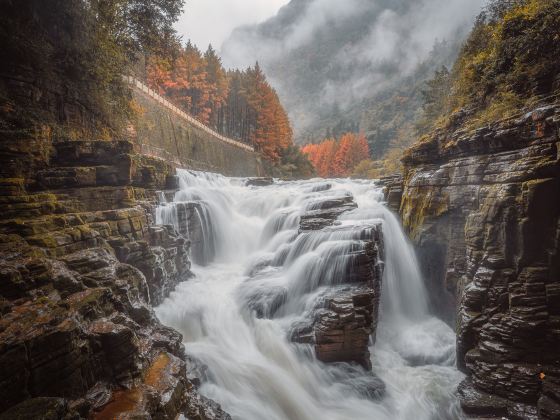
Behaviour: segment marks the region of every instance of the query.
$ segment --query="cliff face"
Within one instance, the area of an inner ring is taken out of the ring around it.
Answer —
[[[0,239],[0,419],[65,418],[174,418],[180,413],[199,419],[229,417],[216,406],[200,397],[186,377],[187,364],[180,334],[160,324],[151,307],[161,303],[178,282],[189,277],[188,243],[169,227],[154,226],[152,217],[156,191],[172,186],[174,169],[163,161],[134,153],[132,144],[124,141],[69,141],[52,143],[45,140],[2,139]]]
[[[433,306],[435,311],[450,316],[456,305],[458,366],[469,375],[460,388],[461,403],[467,413],[484,416],[508,416],[516,418],[559,418],[560,411],[560,108],[557,104],[536,109],[520,118],[506,120],[473,132],[459,130],[451,134],[437,133],[430,139],[410,149],[405,159],[404,193],[400,208],[404,224],[417,246],[426,277],[435,296]]]

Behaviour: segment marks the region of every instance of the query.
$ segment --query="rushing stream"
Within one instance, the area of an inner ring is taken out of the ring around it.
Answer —
[[[381,189],[373,182],[345,180],[282,182],[266,187],[246,187],[241,179],[229,179],[216,175],[181,171],[181,188],[172,203],[159,207],[157,215],[158,223],[173,224],[179,229],[176,203],[195,201],[204,241],[193,250],[195,278],[180,284],[177,289],[157,310],[159,320],[183,333],[187,354],[206,368],[200,392],[219,403],[234,419],[251,420],[289,419],[294,420],[414,419],[458,419],[460,415],[454,392],[462,376],[455,368],[455,333],[443,322],[429,315],[426,294],[413,251],[402,231],[398,220],[382,203]],[[337,256],[343,247],[358,246],[354,231],[381,221],[386,253],[377,339],[370,349],[373,373],[385,383],[386,389],[382,397],[362,392],[367,372],[361,367],[344,364],[325,364],[317,360],[308,346],[290,342],[290,331],[294,324],[308,316],[325,289],[335,288],[340,262]],[[343,227],[298,236],[299,214],[312,208],[319,197],[344,197],[351,194],[359,208],[342,214],[337,225]],[[267,299],[278,290],[285,291],[282,307],[270,316],[259,317],[247,306],[248,298]]]

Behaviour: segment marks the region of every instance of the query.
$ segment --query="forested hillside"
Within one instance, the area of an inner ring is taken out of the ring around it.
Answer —
[[[369,148],[365,136],[361,134],[346,133],[338,139],[328,139],[318,144],[308,144],[302,148],[303,153],[306,154],[316,170],[317,174],[322,177],[347,177],[353,174],[353,172],[357,165],[369,155]]]
[[[55,137],[108,139],[125,137],[128,124],[136,115],[138,108],[132,99],[130,88],[123,76],[132,71],[148,77],[151,85],[206,124],[229,136],[251,144],[260,152],[275,175],[292,177],[312,175],[313,169],[307,160],[293,144],[292,128],[278,96],[257,64],[243,71],[226,71],[214,50],[210,48],[203,54],[190,43],[183,45],[173,28],[173,23],[182,11],[183,1],[150,2],[143,0],[131,0],[119,2],[89,2],[78,0],[44,2],[37,0],[27,0],[22,2],[8,1],[0,3],[0,38],[4,41],[0,56],[4,69],[0,83],[0,106],[4,111],[0,120],[0,131],[15,133],[23,129],[33,136],[39,131]]]
[[[107,2],[75,0],[7,0],[0,2],[0,61],[2,68],[0,83],[0,131],[11,134],[24,130],[33,136],[36,131],[51,131],[50,135],[95,138],[108,138],[119,133],[125,126],[133,111],[130,105],[130,92],[122,74],[137,62],[141,55],[165,50],[174,38],[173,24],[181,12],[184,2],[180,0],[169,0],[158,2],[143,0],[127,0],[116,2]]]
[[[432,0],[412,1],[408,0],[367,2],[355,0],[340,2],[309,0],[293,0],[273,18],[259,25],[239,28],[221,48],[226,65],[239,65],[256,56],[277,89],[293,123],[296,140],[298,144],[317,143],[329,138],[338,138],[346,132],[363,132],[367,138],[372,159],[382,159],[388,151],[397,149],[401,151],[413,142],[416,134],[415,123],[420,116],[424,84],[438,68],[451,66],[476,14],[480,11],[483,1],[443,1]]]
[[[452,130],[462,125],[468,128],[478,128],[494,121],[512,116],[540,102],[552,101],[560,89],[560,0],[493,0],[478,17],[473,29],[461,50],[458,58],[451,70],[438,72],[428,83],[425,93],[424,113],[419,125],[420,132],[426,133],[439,128]]]
[[[254,146],[272,166],[276,176],[312,176],[313,170],[306,158],[293,144],[293,132],[287,115],[275,90],[271,87],[258,63],[244,70],[225,70],[219,57],[211,45],[204,54],[189,41],[183,47],[178,41],[172,50],[164,54],[150,56],[147,61],[147,82],[155,89],[201,121],[227,136],[237,139]]]

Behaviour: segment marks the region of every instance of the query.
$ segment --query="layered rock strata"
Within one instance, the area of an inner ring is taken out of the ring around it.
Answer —
[[[383,187],[383,191],[385,198],[387,204],[390,209],[397,213],[399,212],[402,199],[403,191],[403,179],[401,175],[393,175],[384,177],[379,180],[379,185]]]
[[[439,132],[410,149],[405,159],[405,180],[401,211],[404,224],[417,245],[426,277],[432,280],[431,291],[436,297],[433,307],[441,314],[449,314],[457,304],[458,365],[470,378],[459,388],[463,407],[468,414],[483,416],[560,419],[560,138],[560,104],[537,108],[522,116],[499,122],[475,131]]]
[[[194,419],[228,418],[217,406],[199,396],[186,374],[187,364],[180,334],[160,324],[151,307],[161,303],[178,282],[190,276],[189,243],[170,226],[153,226],[153,209],[156,190],[174,187],[174,169],[160,160],[136,154],[131,143],[112,141],[66,141],[34,149],[24,140],[18,145],[9,141],[2,144],[4,165],[0,182],[0,253],[0,414],[0,418],[13,419],[52,418],[174,418],[183,413]]]
[[[381,287],[382,272],[381,253],[383,248],[381,228],[379,224],[360,227],[331,227],[340,215],[357,207],[350,195],[342,198],[332,198],[320,200],[311,209],[300,216],[300,233],[310,235],[315,231],[336,230],[340,232],[346,230],[356,230],[356,239],[348,240],[349,246],[340,254],[335,257],[340,261],[341,271],[336,273],[337,277],[331,290],[324,295],[318,305],[310,322],[298,326],[291,335],[294,342],[311,344],[314,348],[317,358],[324,362],[351,362],[360,364],[367,369],[371,369],[370,355],[368,347],[371,339],[375,340]],[[326,261],[325,270],[333,267],[335,261]]]
[[[329,198],[325,200],[319,200],[313,204],[311,209],[303,213],[300,217],[300,222],[299,231],[304,232],[308,231],[319,230],[325,227],[333,225],[339,216],[346,212],[357,208],[357,204],[353,200],[353,198],[350,194],[343,197]]]

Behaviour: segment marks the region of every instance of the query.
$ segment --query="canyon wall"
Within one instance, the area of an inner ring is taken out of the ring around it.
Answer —
[[[174,418],[181,413],[196,419],[225,419],[230,417],[215,404],[200,396],[185,373],[192,367],[185,355],[180,334],[160,324],[151,308],[161,303],[178,284],[190,277],[189,242],[170,227],[156,226],[153,220],[157,191],[178,189],[176,167],[214,171],[229,175],[260,175],[260,161],[252,148],[223,138],[195,121],[189,123],[161,100],[137,88],[132,91],[139,109],[138,120],[131,123],[127,139],[113,141],[110,131],[98,130],[98,116],[60,86],[46,86],[31,76],[0,77],[0,91],[11,97],[28,98],[29,106],[6,108],[0,129],[0,359],[0,419],[67,418]]]
[[[138,116],[133,120],[132,137],[140,153],[156,156],[183,168],[218,173],[228,176],[262,176],[264,172],[260,157],[249,145],[224,137],[205,126],[175,107],[163,98],[133,78],[133,95]]]
[[[463,409],[470,415],[518,418],[560,418],[560,104],[539,107],[522,116],[502,121],[474,131],[438,132],[411,148],[405,157],[404,189],[400,209],[404,225],[417,247],[426,279],[433,294],[432,310],[450,320],[456,318],[458,367],[469,375],[459,389]],[[387,192],[398,192],[399,188],[388,186]]]
[[[55,141],[4,137],[1,144],[0,217],[0,419],[67,418],[174,418],[180,413],[199,419],[229,418],[215,404],[199,396],[186,374],[188,366],[180,334],[160,324],[151,308],[161,303],[177,284],[190,276],[189,243],[170,227],[153,225],[156,191],[176,186],[175,168],[163,160],[135,153],[133,143],[126,141]]]

